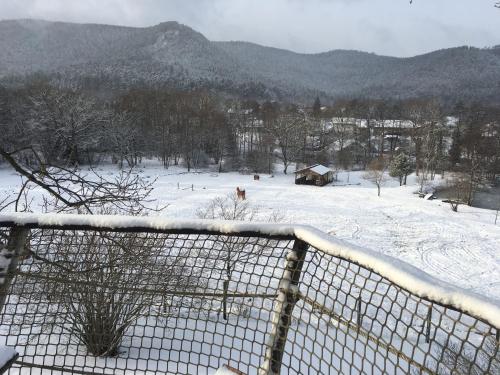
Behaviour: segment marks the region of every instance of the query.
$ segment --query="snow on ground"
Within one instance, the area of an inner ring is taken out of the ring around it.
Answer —
[[[147,178],[157,178],[152,205],[169,205],[160,215],[180,219],[191,219],[196,217],[196,210],[205,205],[214,197],[234,193],[237,187],[245,189],[248,201],[260,210],[262,217],[267,217],[273,211],[280,210],[288,223],[311,225],[344,240],[406,261],[441,279],[477,293],[500,300],[500,225],[494,226],[495,212],[491,210],[461,206],[458,213],[451,212],[449,205],[438,200],[427,201],[412,193],[418,189],[414,177],[409,178],[410,186],[400,187],[396,180],[388,181],[382,189],[382,196],[377,198],[376,187],[362,178],[363,172],[351,172],[347,184],[347,173],[339,173],[339,182],[323,187],[294,185],[293,174],[261,175],[260,181],[254,181],[252,175],[241,175],[237,173],[217,173],[206,170],[188,173],[181,167],[164,168],[154,163],[136,171]],[[3,167],[0,171],[0,199],[18,188],[20,180],[12,170]],[[96,168],[107,177],[111,177],[117,170],[113,165]],[[33,210],[38,211],[35,203]]]

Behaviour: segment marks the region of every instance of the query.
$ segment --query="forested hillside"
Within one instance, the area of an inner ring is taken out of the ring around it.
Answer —
[[[145,85],[167,86],[173,88],[207,88],[235,96],[258,99],[271,99],[306,102],[319,95],[326,100],[349,97],[391,98],[438,97],[444,102],[479,101],[493,103],[500,98],[500,55],[498,48],[484,49],[462,47],[438,51],[410,58],[396,58],[355,51],[338,50],[317,54],[304,54],[242,42],[212,42],[189,27],[173,22],[167,22],[152,27],[138,28],[90,24],[77,24],[32,20],[0,21],[0,77],[4,83],[26,75],[41,72],[49,75],[63,85],[113,90],[117,88]]]

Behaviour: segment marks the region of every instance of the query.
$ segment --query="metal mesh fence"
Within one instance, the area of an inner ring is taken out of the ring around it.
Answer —
[[[423,300],[370,270],[331,255],[292,238],[273,239],[262,236],[98,231],[86,229],[32,229],[20,255],[16,274],[5,294],[5,301],[0,319],[0,343],[17,348],[21,355],[9,373],[38,374],[80,373],[85,374],[178,374],[210,374],[226,363],[246,374],[267,373],[303,374],[310,373],[333,374],[500,374],[500,360],[497,328],[455,309]],[[4,228],[2,240],[6,247],[9,229]]]
[[[370,270],[311,248],[306,258],[300,286],[301,298],[294,311],[294,323],[288,336],[284,366],[290,374],[319,373],[355,374],[500,374],[500,356],[498,350],[498,331],[490,325],[456,310],[423,300]]]

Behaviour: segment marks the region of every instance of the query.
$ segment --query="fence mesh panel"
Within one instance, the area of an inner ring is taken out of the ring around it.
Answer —
[[[319,373],[364,374],[500,374],[500,356],[498,352],[497,329],[461,312],[421,299],[368,269],[310,248],[305,261],[300,289],[301,298],[293,314],[293,324],[289,333],[284,364],[289,374]]]
[[[210,374],[226,363],[246,374],[256,374],[265,361],[267,345],[273,341],[274,324],[286,325],[288,329],[280,372],[288,374],[392,374],[500,374],[497,328],[459,311],[423,300],[370,270],[311,247],[307,251],[296,290],[286,283],[288,262],[292,259],[294,240],[228,235],[148,233],[79,230],[32,229],[2,311],[0,325],[0,343],[15,347],[21,355],[9,373],[38,374],[60,373],[136,374],[151,373]],[[294,306],[291,319],[275,319],[282,312],[283,298]],[[0,238],[7,238],[9,231],[6,227]]]

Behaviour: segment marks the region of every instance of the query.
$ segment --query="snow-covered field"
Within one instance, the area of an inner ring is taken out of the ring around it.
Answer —
[[[374,185],[362,179],[363,172],[351,172],[348,185],[346,173],[339,173],[339,182],[323,187],[294,185],[293,174],[261,175],[260,181],[254,181],[252,175],[241,175],[237,173],[217,173],[209,170],[187,173],[185,169],[177,167],[166,169],[153,163],[147,166],[136,170],[144,177],[157,179],[153,196],[155,200],[152,205],[169,205],[160,215],[180,219],[195,218],[197,209],[204,206],[214,197],[234,193],[237,187],[244,188],[249,202],[259,209],[262,218],[268,217],[273,211],[280,210],[288,223],[308,224],[331,234],[338,238],[406,261],[439,278],[469,290],[500,300],[500,224],[494,226],[495,212],[491,210],[460,206],[458,213],[451,212],[449,205],[438,200],[426,201],[412,193],[417,190],[414,176],[410,177],[408,186],[400,187],[396,180],[388,181],[382,189],[382,196],[378,198]],[[0,171],[0,197],[13,192],[19,187],[20,180],[12,170],[3,167]],[[103,175],[110,177],[117,171],[113,165],[96,168]],[[35,201],[33,211],[39,210]]]

